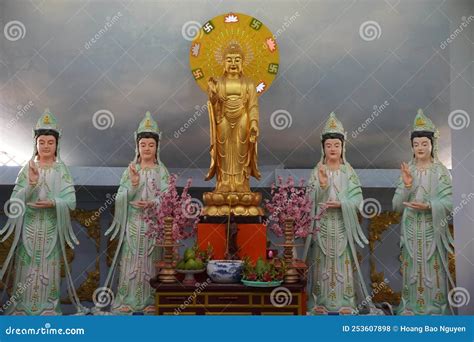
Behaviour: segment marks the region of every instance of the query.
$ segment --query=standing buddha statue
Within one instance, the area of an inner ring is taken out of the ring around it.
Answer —
[[[256,88],[251,79],[244,76],[243,67],[245,56],[239,45],[233,42],[223,52],[224,74],[218,78],[210,77],[208,81],[208,105],[210,120],[211,144],[210,152],[211,156],[211,164],[205,180],[216,178],[216,190],[204,194],[205,209],[203,214],[213,216],[228,215],[229,211],[235,215],[248,216],[263,215],[263,210],[259,206],[262,194],[250,192],[250,176],[260,179],[260,174],[257,164],[257,140],[259,133],[259,112]]]

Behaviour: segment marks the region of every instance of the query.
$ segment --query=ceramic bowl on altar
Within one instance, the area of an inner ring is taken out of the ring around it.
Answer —
[[[207,265],[207,273],[213,282],[218,283],[239,283],[242,276],[243,264],[243,260],[210,260]]]

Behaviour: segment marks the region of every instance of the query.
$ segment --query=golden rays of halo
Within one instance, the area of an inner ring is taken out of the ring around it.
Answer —
[[[273,34],[259,19],[240,13],[227,13],[215,17],[203,24],[199,32],[191,43],[190,52],[190,67],[195,80],[203,91],[207,92],[207,82],[210,77],[216,78],[222,76],[224,69],[224,52],[230,44],[238,44],[244,53],[243,69],[244,75],[251,78],[257,88],[257,94],[261,95],[267,91],[278,73],[279,65],[279,49]]]

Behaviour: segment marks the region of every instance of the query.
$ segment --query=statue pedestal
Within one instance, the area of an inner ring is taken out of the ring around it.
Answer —
[[[241,259],[247,256],[255,263],[261,256],[265,261],[266,257],[266,243],[267,239],[266,232],[266,227],[263,223],[259,223],[259,217],[254,218],[250,217],[243,218],[233,217],[237,225],[237,231],[236,242],[238,250],[237,255]],[[213,259],[225,259],[226,246],[227,240],[227,217],[213,217],[211,218],[205,218],[198,224],[197,233],[197,241],[198,247],[202,250],[206,250],[209,243],[213,248]]]
[[[230,213],[236,216],[242,216],[253,217],[264,216],[264,212],[260,205],[262,198],[261,193],[255,192],[232,192],[228,193],[212,192],[205,192],[203,196],[204,203],[205,205],[202,214],[204,216],[226,216]]]

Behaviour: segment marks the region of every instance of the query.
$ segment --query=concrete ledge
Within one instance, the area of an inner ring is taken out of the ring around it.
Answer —
[[[71,170],[75,185],[88,186],[118,186],[120,179],[125,167],[71,167]],[[364,188],[393,188],[397,181],[399,176],[399,169],[357,169],[356,171]],[[255,188],[270,187],[273,182],[280,176],[286,179],[290,174],[297,180],[301,179],[308,180],[312,170],[310,169],[285,169],[278,165],[273,166],[262,166],[260,170],[262,175],[261,181],[251,180],[251,186]],[[192,188],[213,188],[215,183],[214,181],[205,182],[204,179],[207,169],[201,169],[169,168],[170,173],[175,173],[179,175],[178,186],[183,187],[189,177],[193,178]],[[0,185],[13,185],[21,167],[7,166],[0,166]]]

